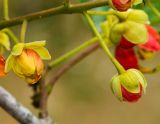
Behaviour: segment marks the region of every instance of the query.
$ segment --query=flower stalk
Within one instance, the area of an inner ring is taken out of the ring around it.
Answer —
[[[27,24],[28,24],[27,20],[24,20],[22,24],[21,32],[20,37],[20,42],[25,42],[25,36],[27,28]]]
[[[100,40],[98,40],[101,46],[109,58],[115,66],[119,74],[121,74],[125,72],[125,70],[121,64],[117,61],[111,53],[107,46],[106,45],[105,41],[104,40],[97,30],[94,23],[90,17],[85,11],[84,14],[84,15],[86,18],[93,31],[98,38]]]
[[[5,20],[9,20],[9,12],[8,9],[9,11],[8,6],[8,0],[4,0],[4,18]]]

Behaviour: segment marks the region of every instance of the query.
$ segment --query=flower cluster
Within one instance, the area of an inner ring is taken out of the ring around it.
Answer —
[[[112,10],[110,10],[113,14],[108,15],[107,17],[107,21],[106,21],[101,24],[102,30],[102,34],[104,37],[104,39],[108,39],[116,46],[115,55],[115,56],[119,63],[123,66],[126,71],[123,72],[118,75],[114,76],[111,82],[111,86],[112,90],[116,97],[121,101],[135,102],[138,101],[144,92],[146,88],[147,84],[143,75],[138,69],[139,69],[139,65],[137,56],[135,50],[133,48],[137,46],[140,51],[139,50],[139,55],[143,56],[143,59],[146,52],[146,51],[153,52],[159,51],[160,45],[158,41],[159,39],[159,34],[147,23],[149,22],[147,14],[144,11],[140,10],[132,9],[128,9],[130,10],[124,12],[120,12]]]

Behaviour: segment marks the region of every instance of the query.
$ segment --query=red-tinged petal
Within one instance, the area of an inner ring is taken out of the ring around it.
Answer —
[[[112,0],[113,6],[119,11],[124,11],[128,10],[129,7],[130,9],[132,2],[132,0]]]
[[[125,49],[119,46],[117,46],[116,49],[115,56],[116,58],[120,63],[126,70],[132,68],[133,68],[137,69],[138,67],[138,61],[133,48],[127,49]]]
[[[0,77],[2,77],[6,75],[5,71],[4,73],[5,65],[5,60],[3,56],[0,56]]]
[[[122,94],[123,98],[124,101],[133,102],[135,102],[139,100],[139,99],[142,95],[142,86],[140,83],[140,92],[138,93],[132,93],[128,91],[121,85]]]
[[[146,26],[148,31],[149,37],[147,43],[140,45],[139,46],[140,48],[146,50],[146,51],[155,52],[160,51],[160,43],[159,42],[160,38],[158,33],[155,29],[150,26]]]
[[[43,61],[42,61],[40,57],[35,51],[31,49],[27,49],[27,52],[28,56],[32,57],[34,59],[35,67],[36,65],[36,69],[37,73],[36,71],[37,75],[41,75],[43,71],[44,67]]]
[[[157,41],[160,41],[160,36],[158,32],[151,26],[150,25],[146,25],[148,33],[152,35]]]
[[[122,37],[120,41],[119,46],[123,47],[121,48],[127,48],[125,49],[131,48],[135,46],[136,45],[132,43],[127,40],[123,37]]]

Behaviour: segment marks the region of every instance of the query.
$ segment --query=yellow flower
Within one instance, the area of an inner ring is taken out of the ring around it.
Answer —
[[[47,59],[45,60],[51,59],[51,57],[48,51],[44,46],[45,45],[45,41],[36,41],[38,42],[24,43],[19,43],[14,46],[12,51],[6,62],[5,71],[6,72],[8,72],[11,68],[15,73],[15,74],[19,76],[20,77],[24,78],[28,83],[32,84],[36,83],[40,79],[44,69],[44,64],[42,60],[43,59]]]

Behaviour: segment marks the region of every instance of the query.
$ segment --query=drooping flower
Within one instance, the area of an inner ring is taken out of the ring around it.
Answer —
[[[19,56],[13,57],[13,65],[15,66],[12,66],[13,71],[20,77],[21,77],[25,78],[27,82],[32,83],[34,83],[38,81],[41,77],[42,73],[44,69],[44,65],[43,62],[40,57],[34,50],[30,49],[23,49],[22,53]]]
[[[2,77],[6,75],[5,70],[5,59],[1,54],[0,57],[0,77]]]
[[[36,41],[38,42],[24,43],[19,43],[13,47],[12,51],[6,62],[5,71],[6,72],[8,72],[11,68],[15,73],[16,75],[25,79],[28,83],[33,84],[37,82],[40,79],[44,69],[44,65],[42,59],[46,59],[46,60],[51,58],[51,57],[48,51],[44,46],[45,45],[45,41]]]
[[[111,83],[111,87],[112,91],[117,98],[121,101],[134,102],[138,101],[141,97],[143,93],[145,93],[146,88],[147,84],[147,83],[142,73],[139,71],[135,69],[130,69],[126,71],[126,72],[119,75],[114,76],[112,79]]]

